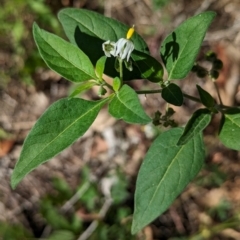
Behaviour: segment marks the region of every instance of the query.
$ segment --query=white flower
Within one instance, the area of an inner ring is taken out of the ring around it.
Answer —
[[[112,42],[109,40],[103,43],[102,47],[105,54],[108,57],[112,56],[120,58],[121,60],[125,60],[125,58],[127,62],[129,61],[130,57],[131,54],[134,49],[134,45],[132,41],[130,40],[129,40],[132,36],[134,32],[134,26],[128,30],[126,38],[120,38],[116,43]]]
[[[115,57],[118,57],[123,60],[126,59],[128,63],[131,54],[134,49],[134,45],[133,42],[127,39],[123,38],[122,38],[120,39],[116,42],[116,48],[114,54]]]
[[[115,42],[111,42],[110,40],[107,41],[102,44],[102,47],[105,54],[107,57],[111,57],[111,55],[116,56],[114,55],[116,50],[116,46]]]

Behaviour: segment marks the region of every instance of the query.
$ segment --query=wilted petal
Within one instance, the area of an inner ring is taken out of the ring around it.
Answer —
[[[121,59],[123,60],[127,58],[127,61],[129,61],[130,56],[132,52],[134,49],[134,45],[131,41],[124,38],[119,39],[116,43],[116,49],[115,56],[117,56]]]
[[[104,52],[107,57],[111,57],[111,55],[116,56],[114,55],[116,50],[116,46],[115,42],[112,42],[109,40],[107,41],[102,44],[102,48]]]
[[[120,38],[116,43],[116,47],[115,56],[119,56],[121,58],[122,53],[125,47],[125,42],[126,44],[127,40],[123,38]]]
[[[130,56],[132,52],[134,49],[134,44],[130,41],[128,41],[128,43],[125,49],[126,49],[127,55],[127,61],[129,61]]]

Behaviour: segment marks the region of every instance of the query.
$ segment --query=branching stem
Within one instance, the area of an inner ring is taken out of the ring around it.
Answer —
[[[155,90],[144,90],[136,91],[137,94],[148,94],[161,93],[162,91],[162,89],[159,89]],[[192,96],[185,93],[183,93],[183,96],[193,101],[201,103],[201,100],[198,98]]]
[[[215,81],[214,84],[218,97],[220,105],[223,106],[223,104],[220,94],[219,89]]]

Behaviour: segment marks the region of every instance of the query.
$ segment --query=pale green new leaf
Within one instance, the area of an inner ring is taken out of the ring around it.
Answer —
[[[207,109],[197,109],[199,110],[195,111],[190,119],[184,129],[184,131],[177,144],[179,145],[183,145],[187,143],[190,139],[197,135],[205,129],[210,122],[211,120],[211,112]]]
[[[223,115],[221,128],[220,130],[219,137],[221,141],[226,147],[236,150],[240,151],[240,109],[238,108],[233,109],[229,110]]]
[[[173,128],[159,135],[155,140],[148,151],[144,159],[139,172],[136,185],[135,198],[135,205],[132,228],[132,233],[135,234],[161,214],[171,205],[174,200],[183,190],[187,185],[196,175],[202,167],[205,155],[204,145],[201,133],[196,136],[185,145],[181,146],[176,145],[179,138],[183,134],[183,129],[179,128]]]
[[[104,74],[105,65],[107,57],[105,56],[103,56],[99,59],[98,60],[96,64],[95,70],[97,77],[101,80],[102,80],[103,72]]]
[[[24,142],[22,150],[18,161],[11,177],[11,184],[13,188],[31,171],[41,164],[45,162],[69,146],[87,131],[97,116],[98,112],[108,99],[93,102],[77,98],[68,99],[67,97],[56,102],[50,106],[38,120],[28,135]]]
[[[197,15],[186,20],[173,31],[163,42],[160,51],[162,59],[166,67],[168,74],[168,80],[176,79],[180,79],[184,78],[188,74],[192,67],[201,45],[207,30],[212,21],[217,13],[210,12],[204,12]]]
[[[46,63],[50,68],[58,73],[65,78],[71,81],[76,82],[82,82],[91,79],[97,79],[94,68],[91,62],[86,54],[81,50],[74,45],[62,39],[57,36],[46,31],[42,29],[41,30],[35,22],[33,28],[33,32],[34,38],[41,56]]]
[[[115,95],[111,101],[109,105],[109,113],[114,117],[118,119],[122,119],[126,122],[131,123],[146,124],[150,122],[151,122],[151,118],[146,114],[139,100],[138,96],[132,88],[127,85],[123,85],[123,86]]]

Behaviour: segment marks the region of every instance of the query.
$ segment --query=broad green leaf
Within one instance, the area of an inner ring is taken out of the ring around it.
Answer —
[[[170,83],[170,84],[162,89],[162,91],[161,95],[163,99],[169,103],[174,105],[177,106],[181,106],[183,103],[183,94],[179,86],[173,83]]]
[[[33,28],[33,32],[34,38],[41,56],[46,63],[50,68],[58,73],[68,80],[75,82],[82,82],[91,79],[97,79],[94,68],[91,62],[84,52],[72,44],[62,39],[57,36],[39,28],[35,22]]]
[[[161,214],[171,205],[174,200],[184,189],[187,185],[196,175],[202,167],[205,155],[204,145],[202,137],[200,133],[185,145],[181,146],[177,146],[177,141],[184,131],[180,128],[173,128],[159,135],[155,140],[148,151],[144,159],[137,177],[135,196],[135,203],[132,228],[132,233],[135,234]]]
[[[138,96],[132,88],[127,85],[123,85],[123,87],[116,94],[111,101],[109,105],[109,113],[114,117],[118,119],[122,119],[126,122],[131,123],[146,124],[150,122],[151,122],[151,118],[146,114],[139,100]]]
[[[203,131],[210,122],[211,120],[211,112],[207,109],[197,109],[199,110],[195,111],[185,127],[184,131],[177,144],[178,145],[183,145],[185,144],[191,139]]]
[[[203,12],[185,21],[180,25],[164,40],[160,51],[162,59],[166,67],[168,74],[168,80],[176,79],[180,79],[184,78],[188,74],[192,67],[194,63],[205,35],[208,28],[215,16],[217,14],[213,12]]]
[[[102,76],[104,72],[106,60],[108,58],[105,56],[103,56],[99,59],[98,60],[96,64],[96,68],[95,70],[97,77],[101,80],[102,80]]]
[[[238,108],[237,108],[226,111],[222,118],[222,122],[219,134],[219,137],[221,141],[226,147],[236,150],[240,151],[240,109]]]
[[[209,108],[213,108],[215,105],[215,101],[213,97],[206,91],[198,85],[197,84],[197,89],[202,103],[203,105]]]
[[[75,90],[71,93],[69,97],[71,98],[74,97],[79,94],[83,92],[84,91],[91,89],[92,87],[96,85],[96,83],[91,81],[89,81],[87,82],[82,83],[78,86],[77,86]]]
[[[38,120],[26,138],[18,161],[11,177],[11,184],[14,189],[20,181],[24,178],[24,176],[41,164],[45,162],[72,144],[76,140],[86,132],[93,122],[101,108],[109,99],[107,98],[103,100],[94,102],[76,98],[64,98],[52,104]]]
[[[102,48],[102,43],[108,40],[115,42],[121,38],[125,38],[129,27],[116,20],[109,18],[95,12],[83,9],[65,8],[59,12],[58,17],[70,42],[76,44],[91,60],[94,66],[100,57],[104,55]],[[131,40],[134,44],[135,49],[141,52],[149,53],[148,48],[144,40],[135,32],[132,37]],[[118,76],[117,72],[114,68],[115,58],[112,57],[107,59],[105,70],[105,73],[113,77]],[[124,80],[128,80],[141,78],[141,74],[136,66],[133,66],[133,71],[129,71],[124,67]]]
[[[134,51],[131,55],[135,63],[141,74],[141,78],[147,79],[150,81],[154,82],[158,82],[162,81],[163,73],[163,68],[161,64],[154,58],[152,57],[148,54],[142,52],[136,51]]]

